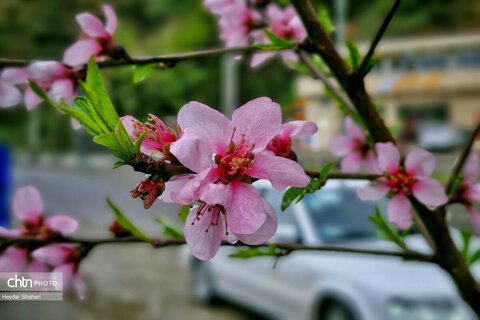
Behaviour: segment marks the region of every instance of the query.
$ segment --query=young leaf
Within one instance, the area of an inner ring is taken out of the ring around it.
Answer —
[[[125,161],[121,160],[116,162],[115,162],[112,167],[112,169],[115,169],[125,165],[127,165],[127,163]]]
[[[183,232],[176,227],[168,218],[162,216],[158,216],[154,218],[163,228],[163,236],[177,238],[183,238],[184,236]]]
[[[281,208],[282,211],[286,210],[293,202],[294,201],[300,197],[305,194],[305,192],[304,188],[290,187],[285,192],[282,199]]]
[[[332,162],[327,162],[321,169],[319,174],[319,178],[322,180],[326,180],[329,172],[330,172],[332,168],[334,163]]]
[[[178,214],[179,217],[182,222],[185,223],[187,219],[187,217],[191,209],[192,208],[188,205],[184,205],[180,207]]]
[[[118,143],[121,147],[123,152],[127,157],[127,160],[131,158],[135,152],[135,147],[132,142],[128,134],[121,121],[120,120],[114,130],[115,137]]]
[[[348,48],[350,60],[349,58],[349,64],[351,68],[356,69],[360,66],[361,60],[361,56],[358,48],[355,43],[354,43],[350,41],[346,41],[347,48]]]
[[[318,19],[325,31],[328,35],[332,35],[334,33],[335,29],[334,25],[331,20],[330,17],[329,13],[327,8],[323,7],[321,8],[320,9],[318,15]]]
[[[125,154],[123,149],[122,147],[118,142],[114,133],[113,132],[109,132],[107,133],[101,134],[94,137],[93,140],[96,143],[105,147],[111,151],[115,156],[125,161],[130,160],[130,156],[129,154]]]
[[[29,80],[29,84],[35,94],[43,100],[50,103],[50,104],[54,104],[47,95],[38,85],[35,81],[31,80]]]
[[[471,265],[475,264],[476,263],[480,260],[480,249],[479,249],[473,253],[468,259],[468,264]]]
[[[147,133],[146,131],[143,131],[139,136],[136,142],[135,141],[134,150],[135,153],[139,153],[141,148],[141,145]]]
[[[403,249],[408,249],[404,241],[401,237],[398,232],[393,226],[386,222],[384,218],[376,206],[374,215],[369,216],[369,220],[373,222],[377,229],[377,236],[381,239],[396,243],[400,247]]]
[[[283,49],[288,49],[293,48],[295,44],[292,42],[279,37],[274,34],[267,29],[264,29],[264,32],[266,36],[271,43],[273,45],[278,47],[277,51],[278,50]]]
[[[147,64],[145,65],[135,66],[134,69],[133,81],[134,83],[138,83],[143,81],[157,68],[157,64]]]
[[[462,230],[461,229],[462,245],[462,254],[465,259],[467,259],[469,255],[471,241],[472,239],[472,234],[469,232]]]
[[[262,256],[277,256],[277,252],[276,247],[272,244],[265,248],[256,247],[244,248],[237,249],[237,251],[231,254],[228,256],[234,258],[247,259]]]
[[[146,242],[152,242],[152,240],[133,224],[113,203],[110,199],[107,198],[107,203],[110,208],[114,214],[116,219],[121,226],[126,230],[136,237],[141,239],[145,241]]]
[[[97,113],[93,107],[89,100],[84,97],[77,97],[74,101],[72,106],[73,108],[81,111],[91,118],[100,128],[103,134],[109,131],[106,125]]]

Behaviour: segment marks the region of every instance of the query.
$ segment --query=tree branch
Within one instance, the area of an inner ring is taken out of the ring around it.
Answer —
[[[327,179],[337,179],[358,180],[373,180],[382,177],[382,175],[374,174],[351,173],[336,172],[331,172],[327,175]],[[319,171],[315,171],[305,170],[306,174],[310,177],[315,178],[319,177],[320,172]]]
[[[281,256],[297,251],[316,251],[361,254],[395,257],[412,260],[434,263],[437,259],[433,256],[414,251],[410,250],[402,251],[394,251],[354,248],[339,246],[331,246],[325,245],[311,246],[295,243],[287,243],[281,242],[256,245],[248,245],[238,242],[234,244],[227,242],[223,242],[221,246],[250,247],[261,248],[273,246],[277,249],[286,251]],[[145,243],[145,240],[132,236],[121,238],[100,238],[96,239],[70,238],[60,238],[48,241],[30,237],[19,237],[15,238],[11,237],[0,236],[0,241],[4,241],[9,243],[9,245],[16,244],[41,246],[53,243],[68,243],[77,244],[86,247],[90,250],[99,245],[112,244],[141,243]],[[151,243],[154,248],[161,248],[171,246],[177,246],[186,244],[185,239],[181,238],[155,238]]]
[[[378,44],[382,38],[388,26],[396,12],[399,6],[400,6],[401,0],[395,0],[395,1],[392,7],[383,22],[370,46],[368,51],[363,60],[357,72],[360,77],[364,77],[369,71],[369,63],[374,54],[376,48]]]
[[[446,190],[447,194],[450,193],[451,189],[456,178],[460,175],[463,168],[466,162],[472,148],[476,138],[480,133],[480,123],[478,123],[476,127],[472,132],[459,158],[456,163],[448,182],[446,186]]]

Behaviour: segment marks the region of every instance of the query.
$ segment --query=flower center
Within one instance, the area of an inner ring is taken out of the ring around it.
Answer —
[[[211,215],[211,219],[209,224],[205,230],[205,233],[209,231],[210,227],[214,227],[218,226],[219,219],[221,214],[225,214],[225,210],[223,206],[219,205],[209,205],[202,201],[197,211],[195,219],[190,225],[194,225],[196,221],[199,221],[206,213],[210,213]],[[228,228],[227,221],[228,220],[224,219],[225,223],[225,234],[228,235]]]
[[[366,157],[366,156],[370,150],[370,146],[366,141],[360,140],[355,140],[355,143],[354,150],[362,155],[363,158]]]
[[[399,170],[391,174],[387,177],[389,186],[392,193],[407,194],[411,191],[413,186],[416,181],[414,177],[410,174],[403,168],[399,168]]]
[[[250,178],[246,174],[252,163],[255,156],[253,152],[254,145],[247,145],[244,135],[238,146],[232,141],[235,133],[235,128],[234,128],[229,146],[227,148],[224,155],[218,154],[215,157],[215,162],[218,166],[220,173],[220,182],[224,183],[228,183],[234,180],[239,180],[243,181]]]

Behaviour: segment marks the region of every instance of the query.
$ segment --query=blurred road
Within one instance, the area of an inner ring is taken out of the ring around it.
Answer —
[[[184,247],[156,250],[140,244],[100,247],[94,250],[82,265],[81,269],[87,281],[87,293],[85,301],[81,301],[73,294],[66,295],[64,302],[0,302],[0,319],[12,320],[16,319],[83,320],[160,319],[164,320],[203,319],[230,319],[239,320],[256,318],[255,316],[230,305],[222,304],[209,308],[198,304],[191,298],[188,285],[189,277],[186,265],[189,254]],[[176,206],[159,203],[147,211],[143,209],[140,200],[131,199],[129,191],[138,181],[129,168],[122,168],[115,170],[84,170],[56,168],[49,166],[35,168],[17,167],[14,173],[15,187],[31,184],[37,187],[44,197],[45,211],[49,213],[69,213],[81,222],[80,234],[84,236],[98,236],[106,233],[105,228],[111,220],[112,216],[105,203],[105,197],[109,197],[144,229],[153,234],[161,229],[152,221],[153,214],[164,213],[174,221],[178,221],[176,215],[177,210]]]

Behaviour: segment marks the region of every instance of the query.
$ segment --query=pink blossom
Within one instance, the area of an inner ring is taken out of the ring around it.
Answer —
[[[117,17],[112,7],[105,4],[102,7],[106,20],[105,27],[102,22],[102,21],[93,15],[87,12],[81,13],[76,16],[76,19],[81,28],[83,33],[80,39],[65,50],[63,61],[66,65],[74,66],[82,65],[87,63],[91,55],[99,57],[112,54],[115,50],[115,45],[113,41],[113,35],[117,27]]]
[[[83,278],[79,271],[79,266],[81,259],[81,253],[79,248],[72,244],[61,244],[51,244],[32,251],[32,256],[37,260],[53,268],[52,272],[61,272],[63,275],[63,289],[66,290],[71,287],[75,289],[79,297],[83,300],[86,288],[84,279]]]
[[[296,161],[296,157],[291,148],[291,143],[292,138],[304,139],[309,137],[313,135],[318,129],[315,123],[311,121],[302,121],[296,120],[283,124],[281,128],[280,133],[271,140],[267,146],[267,150],[271,151],[277,156],[286,157]]]
[[[195,173],[178,177],[167,182],[165,191],[160,198],[166,201],[172,201],[182,204],[189,204],[196,200],[200,200],[200,205],[191,210],[185,228],[185,236],[187,243],[193,254],[200,259],[211,259],[218,249],[222,238],[231,241],[240,240],[249,244],[262,243],[269,239],[276,231],[276,220],[272,207],[263,200],[259,192],[251,185],[252,179],[268,179],[276,189],[283,190],[289,186],[304,187],[311,181],[301,167],[292,160],[276,156],[265,149],[270,141],[281,132],[281,115],[280,106],[265,96],[251,101],[234,111],[231,121],[218,111],[197,102],[191,102],[183,107],[178,114],[178,124],[182,131],[182,137],[171,145],[170,151],[180,162]]]
[[[13,211],[15,216],[22,224],[20,228],[14,229],[7,229],[0,226],[0,235],[9,237],[24,236],[28,236],[37,237],[44,240],[48,240],[57,235],[65,236],[75,232],[78,227],[78,222],[69,216],[63,215],[58,215],[52,216],[46,219],[42,218],[43,206],[43,201],[41,195],[35,187],[29,186],[18,188],[13,197]]]
[[[307,34],[302,22],[292,5],[282,9],[277,4],[273,3],[266,7],[266,15],[268,23],[268,30],[276,36],[283,39],[298,43],[302,42],[306,38]],[[251,67],[256,67],[260,65],[270,58],[276,55],[278,52],[266,52],[253,55],[251,62]],[[287,64],[297,61],[297,55],[291,50],[284,50],[280,52],[281,59]],[[263,31],[259,30],[254,34],[256,42],[261,43],[268,44],[269,42]]]
[[[407,197],[413,194],[416,199],[422,203],[430,207],[437,207],[445,204],[448,200],[443,187],[439,182],[433,179],[429,178],[433,171],[435,166],[435,159],[431,153],[421,149],[414,149],[408,154],[404,163],[401,163],[400,153],[396,147],[391,143],[377,143],[376,147],[379,165],[385,176],[371,182],[367,185],[358,189],[358,195],[361,200],[378,200],[388,194],[391,198],[388,208],[389,221],[395,224],[402,229],[410,227],[412,223],[412,214],[410,202]]]
[[[458,189],[456,193],[460,199],[465,205],[469,216],[476,233],[480,235],[480,213],[475,209],[474,204],[480,204],[480,183],[477,182],[479,174],[480,166],[480,161],[479,157],[476,153],[472,153],[468,158],[463,170],[463,178]]]
[[[373,151],[364,132],[359,128],[349,116],[345,120],[345,128],[346,132],[345,135],[340,135],[333,138],[330,143],[330,150],[335,156],[343,158],[340,165],[343,172],[354,173],[359,172],[363,166],[371,173],[380,173],[382,172],[378,164]]]
[[[14,106],[20,103],[22,99],[22,95],[20,91],[15,85],[25,85],[28,81],[28,72],[23,68],[5,68],[0,75],[0,106],[5,108]]]
[[[67,104],[72,104],[76,94],[77,81],[79,77],[79,75],[77,71],[65,67],[62,63],[55,61],[43,61],[32,63],[27,69],[31,79],[37,83],[48,95],[50,98],[59,103],[64,99]],[[25,93],[24,101],[28,110],[30,110],[38,105],[42,101],[41,98],[36,95],[30,87],[27,87]]]
[[[121,119],[123,124],[135,144],[135,142],[144,131],[146,134],[142,142],[141,148],[141,152],[152,157],[157,158],[163,157],[165,153],[168,153],[168,149],[173,142],[177,140],[176,134],[174,133],[172,129],[166,126],[161,119],[152,114],[150,114],[147,122],[143,123],[131,116],[125,116]]]

